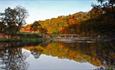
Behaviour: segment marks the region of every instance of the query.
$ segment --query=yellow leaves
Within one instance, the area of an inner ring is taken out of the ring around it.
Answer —
[[[94,57],[90,59],[92,63],[93,64],[97,66],[103,65],[102,64],[102,62],[98,59],[95,57]]]
[[[64,32],[61,30],[65,30],[63,29],[69,26],[74,24],[78,24],[77,21],[76,17],[73,15],[75,14],[68,16],[60,16],[56,18],[48,19],[44,21],[38,21],[39,25],[40,23],[42,27],[46,29],[47,29],[48,33],[52,33],[55,32],[56,29],[56,32]],[[31,27],[29,25],[25,26],[25,27],[21,29],[21,31],[28,32],[32,32],[33,31]],[[68,32],[67,30],[66,32]]]

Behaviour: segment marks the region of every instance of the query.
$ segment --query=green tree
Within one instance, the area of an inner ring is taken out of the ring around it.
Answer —
[[[0,32],[4,32],[6,27],[6,25],[2,22],[0,22]]]
[[[17,7],[13,9],[9,7],[6,9],[5,10],[4,16],[5,16],[2,20],[2,21],[6,26],[5,30],[4,28],[5,32],[10,33],[15,33],[20,30],[21,27],[24,23],[25,25],[25,19],[27,16],[27,12],[25,8],[21,7]]]
[[[97,0],[97,2],[98,2],[102,5],[105,0]]]
[[[40,25],[38,21],[35,21],[31,26],[31,27],[34,32],[38,31],[41,27],[42,29],[41,23]]]
[[[96,1],[100,3],[102,7],[107,7],[105,6],[114,7],[115,5],[115,0],[98,0]]]
[[[47,29],[43,28],[39,22],[40,21],[36,21],[31,25],[31,29],[35,32],[43,33],[47,33]]]

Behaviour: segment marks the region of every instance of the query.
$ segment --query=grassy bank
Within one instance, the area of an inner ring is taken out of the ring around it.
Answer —
[[[45,40],[42,38],[19,38],[21,39],[10,38],[8,39],[2,38],[1,37],[0,42],[31,42],[29,43],[41,42]]]

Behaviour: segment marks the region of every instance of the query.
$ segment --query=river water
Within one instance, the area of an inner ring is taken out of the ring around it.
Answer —
[[[114,42],[106,42],[88,43],[73,43],[55,42],[51,42],[49,43],[44,43],[36,44],[32,45],[32,44],[27,45],[20,43],[0,43],[0,70],[98,70],[115,69],[115,46]]]

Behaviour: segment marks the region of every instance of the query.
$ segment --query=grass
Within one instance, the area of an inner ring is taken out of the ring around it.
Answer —
[[[44,40],[41,38],[21,38],[20,41],[23,42],[42,42]]]
[[[22,38],[18,39],[10,38],[8,39],[2,38],[1,37],[0,42],[32,42],[30,43],[35,42],[42,42],[44,40],[41,38]]]
[[[0,38],[0,42],[23,42],[27,43],[25,42],[29,43],[27,42],[32,43],[36,43],[41,42],[46,40],[40,35],[42,34],[35,33],[31,33],[23,32],[25,33],[21,32],[17,32],[19,33],[8,35],[13,37],[5,38]],[[6,35],[7,35],[7,34],[6,33]],[[18,39],[18,37],[19,37],[19,38]]]

